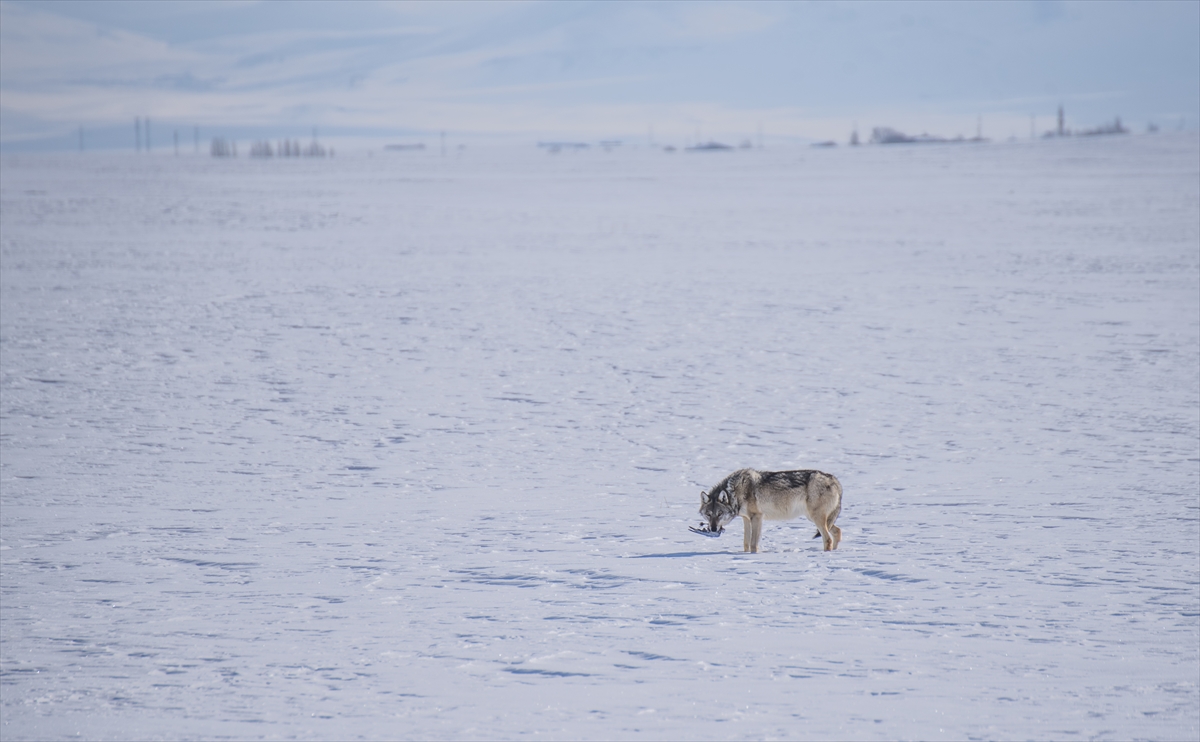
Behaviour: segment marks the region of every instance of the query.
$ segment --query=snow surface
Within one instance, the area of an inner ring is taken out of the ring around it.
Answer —
[[[1193,134],[1007,144],[712,153],[483,151],[261,161],[159,156],[6,156],[2,161],[2,546],[2,727],[4,740],[65,738],[1196,739],[1200,734],[1200,145]],[[742,555],[739,522],[718,540],[694,536],[700,489],[741,467],[832,471],[845,486],[842,549],[826,555],[807,521],[765,524],[762,554]]]

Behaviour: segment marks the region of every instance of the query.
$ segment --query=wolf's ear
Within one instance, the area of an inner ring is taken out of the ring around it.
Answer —
[[[707,491],[701,490],[702,503],[707,503],[710,499],[709,493]]]

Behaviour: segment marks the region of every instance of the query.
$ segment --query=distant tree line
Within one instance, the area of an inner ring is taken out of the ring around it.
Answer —
[[[273,144],[267,140],[257,140],[250,145],[249,156],[255,158],[292,157],[333,157],[334,149],[325,147],[315,140],[305,146],[298,140],[283,140]],[[238,153],[236,141],[220,137],[212,138],[210,150],[211,155],[218,158],[237,157]]]
[[[250,156],[259,158],[284,157],[321,157],[332,156],[332,149],[327,149],[315,140],[305,147],[297,140],[282,140],[274,146],[268,140],[258,140],[251,145]]]

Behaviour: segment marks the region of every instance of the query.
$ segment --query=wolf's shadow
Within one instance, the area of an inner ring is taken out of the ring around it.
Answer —
[[[684,558],[708,556],[730,555],[743,554],[746,552],[740,550],[736,551],[700,551],[680,552],[656,554],[646,554],[634,556],[628,558]]]

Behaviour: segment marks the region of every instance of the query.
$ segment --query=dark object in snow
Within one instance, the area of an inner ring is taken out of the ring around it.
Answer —
[[[723,527],[716,531],[710,530],[706,524],[702,524],[700,528],[693,527],[689,527],[690,532],[709,537],[718,537],[723,533],[724,529]]]

